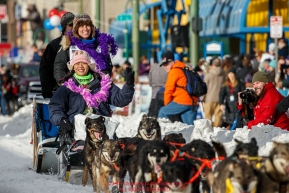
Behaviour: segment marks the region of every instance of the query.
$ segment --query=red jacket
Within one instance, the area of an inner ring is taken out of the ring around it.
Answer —
[[[250,128],[260,123],[264,123],[265,125],[269,124],[273,122],[274,127],[280,127],[280,128],[285,130],[289,130],[289,119],[286,115],[285,113],[281,113],[277,111],[276,106],[284,97],[277,90],[274,85],[271,82],[266,85],[265,84],[264,90],[262,95],[253,109],[254,115],[255,118],[247,123],[248,128]],[[242,106],[239,106],[238,109],[242,109]]]

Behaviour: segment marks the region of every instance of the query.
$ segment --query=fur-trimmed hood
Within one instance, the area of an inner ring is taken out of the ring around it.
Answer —
[[[63,35],[61,40],[60,44],[63,50],[67,50],[70,46],[71,44],[70,37],[67,35]]]

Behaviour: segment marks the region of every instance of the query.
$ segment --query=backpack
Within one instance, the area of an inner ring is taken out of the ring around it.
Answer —
[[[188,94],[192,96],[199,97],[205,95],[207,92],[207,86],[205,82],[202,79],[197,72],[193,72],[195,71],[189,69],[188,67],[185,67],[180,69],[184,70],[183,71],[185,75],[187,80],[186,86],[187,87],[182,89],[185,89],[188,93]]]

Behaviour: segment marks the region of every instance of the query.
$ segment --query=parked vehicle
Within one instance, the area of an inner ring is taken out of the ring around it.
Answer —
[[[38,94],[37,98],[42,98],[41,95],[41,87],[39,71],[39,62],[30,62],[32,63],[22,64],[19,66],[18,77],[17,75],[19,89],[18,98],[18,106],[22,106],[26,104],[32,103],[33,99],[33,97],[37,94]]]

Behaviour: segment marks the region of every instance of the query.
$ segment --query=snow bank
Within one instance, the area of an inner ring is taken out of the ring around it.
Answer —
[[[191,125],[187,125],[183,123],[178,122],[172,123],[170,120],[162,118],[159,121],[161,128],[162,136],[175,132],[176,133],[182,133],[187,143],[195,139],[201,139],[211,144],[211,140],[223,143],[226,149],[228,155],[230,155],[234,150],[236,146],[236,143],[234,139],[238,139],[239,141],[248,142],[254,137],[256,138],[259,148],[259,156],[267,156],[272,148],[274,141],[279,142],[289,142],[289,132],[273,126],[271,125],[261,125],[253,127],[251,131],[246,127],[242,128],[238,128],[233,131],[227,130],[224,128],[210,128],[211,121],[204,119],[202,119],[195,121],[195,127]],[[118,137],[131,137],[136,136],[138,126],[143,114],[126,117],[115,115],[112,117],[120,122],[121,122],[116,132]]]

